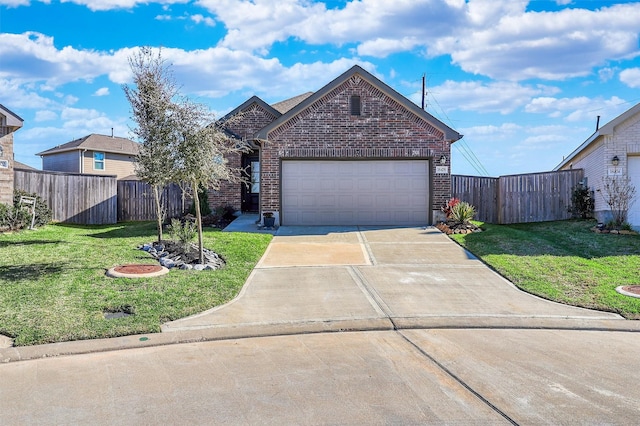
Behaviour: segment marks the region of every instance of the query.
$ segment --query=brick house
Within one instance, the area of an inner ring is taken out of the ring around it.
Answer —
[[[270,106],[255,95],[224,117],[222,122],[241,111],[241,119],[227,127],[229,131],[251,144],[253,151],[229,159],[231,165],[245,167],[248,184],[225,184],[217,191],[209,191],[210,205],[230,204],[244,211],[273,212],[277,223],[285,225],[421,225],[433,223],[441,217],[440,208],[450,196],[450,147],[461,135],[418,107],[409,100],[359,66],[355,66],[314,93],[308,93]]]
[[[86,136],[49,149],[37,154],[42,157],[42,170],[47,171],[100,175],[114,175],[121,179],[135,174],[134,166],[135,158],[139,151],[139,144],[126,138],[97,134],[91,134]]]
[[[13,204],[14,179],[14,144],[13,133],[23,126],[24,120],[4,106],[0,104],[0,203],[5,204]]]
[[[587,185],[595,191],[595,217],[601,222],[606,222],[612,217],[608,207],[600,193],[604,176],[613,177],[628,178],[640,195],[640,105],[639,103],[598,129],[558,165],[554,170],[583,169]],[[637,197],[635,203],[631,205],[627,220],[634,228],[640,230],[640,197]]]

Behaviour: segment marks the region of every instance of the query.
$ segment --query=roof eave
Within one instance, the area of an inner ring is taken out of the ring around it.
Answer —
[[[230,119],[234,116],[243,111],[249,108],[254,103],[258,105],[276,117],[282,116],[282,114],[275,109],[260,98],[254,95],[246,101],[228,113],[223,117],[216,122],[222,124]]]

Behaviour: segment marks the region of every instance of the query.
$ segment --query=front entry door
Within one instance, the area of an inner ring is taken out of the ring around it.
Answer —
[[[246,182],[242,182],[242,199],[241,208],[243,212],[259,212],[260,173],[260,169],[259,156],[256,154],[251,154],[249,155],[243,155],[242,164],[245,174]]]

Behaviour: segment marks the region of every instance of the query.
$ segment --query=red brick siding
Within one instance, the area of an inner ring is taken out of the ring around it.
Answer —
[[[280,159],[305,157],[326,158],[429,158],[438,159],[445,154],[447,158],[446,166],[450,165],[450,144],[444,140],[444,134],[366,81],[355,76],[330,92],[298,115],[272,131],[268,136],[269,141],[263,145],[261,160],[261,210],[280,211],[279,179],[280,180]],[[435,167],[433,163],[431,175],[433,210],[437,210],[450,196],[450,174],[435,175]],[[361,116],[351,116],[349,103],[351,95],[359,95],[361,99]]]
[[[233,121],[227,128],[237,134],[244,138],[250,139],[255,133],[274,121],[277,117],[256,104],[253,104],[246,109],[242,111],[239,119]]]
[[[263,128],[277,118],[277,117],[262,108],[256,104],[253,104],[241,113],[239,119],[233,121],[228,127],[228,129],[244,138],[249,139],[259,130]],[[225,205],[230,205],[239,211],[241,207],[241,183],[224,181],[222,182],[219,190],[209,189],[208,194],[209,205],[212,209],[218,206]],[[227,156],[229,166],[233,168],[239,168],[242,166],[240,153]]]

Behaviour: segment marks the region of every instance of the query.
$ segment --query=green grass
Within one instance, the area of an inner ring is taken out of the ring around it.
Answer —
[[[452,238],[520,288],[535,295],[566,304],[619,313],[629,319],[640,319],[640,299],[622,295],[615,291],[616,287],[624,285],[640,285],[640,235],[595,234],[589,230],[596,224],[592,221],[558,221],[512,225],[499,225],[481,224],[485,231],[480,233],[452,235]]]
[[[114,266],[131,263],[157,263],[137,246],[155,240],[154,223],[143,222],[101,226],[50,225],[38,230],[16,233],[0,234],[0,333],[13,338],[16,346],[84,339],[101,338],[142,333],[159,332],[162,323],[197,313],[229,301],[237,295],[249,274],[266,249],[272,235],[240,233],[225,233],[210,228],[204,232],[204,246],[220,254],[227,262],[226,268],[216,271],[193,271],[173,270],[167,275],[154,278],[110,278],[105,276],[106,270]],[[106,320],[103,313],[127,305],[133,306],[136,314],[128,317]]]

